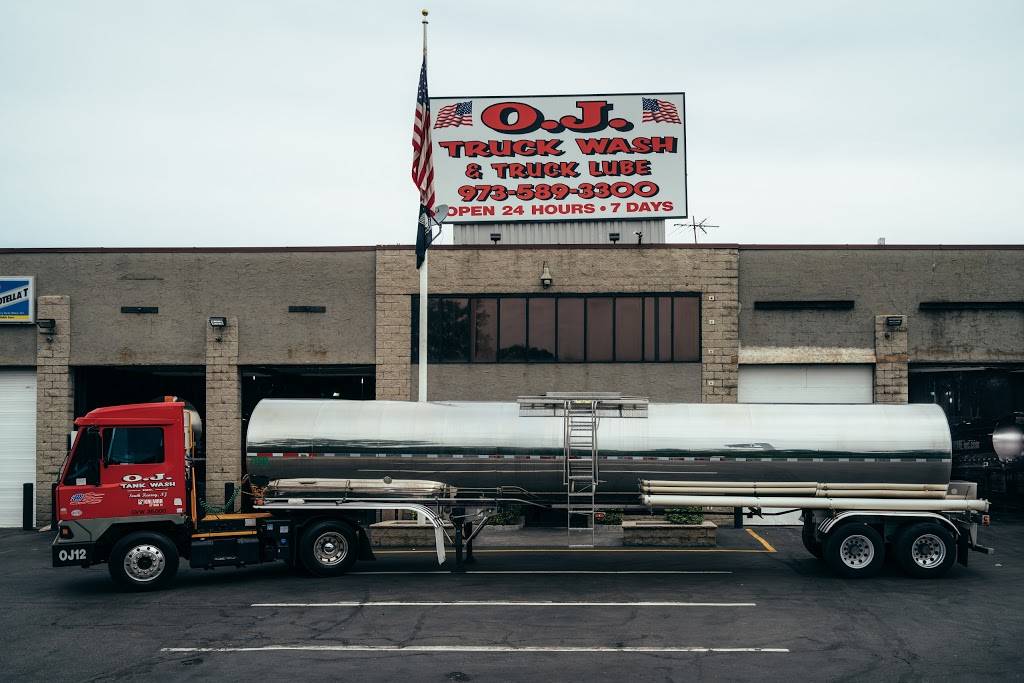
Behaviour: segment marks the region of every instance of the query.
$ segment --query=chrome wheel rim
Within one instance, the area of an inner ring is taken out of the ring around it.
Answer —
[[[166,564],[166,559],[161,549],[153,544],[142,544],[132,548],[126,555],[123,564],[126,574],[136,582],[147,583],[157,579],[164,571]]]
[[[319,564],[326,566],[333,566],[342,562],[348,554],[348,542],[344,535],[338,532],[332,531],[321,534],[316,540],[313,545],[313,553],[314,557]]]
[[[938,536],[929,533],[917,537],[912,544],[911,549],[911,555],[912,559],[917,566],[926,569],[931,569],[941,565],[946,557],[946,548],[945,544]]]
[[[874,545],[868,537],[860,534],[855,534],[845,538],[840,547],[839,552],[840,558],[844,565],[852,569],[861,569],[869,565],[875,557],[875,550]]]

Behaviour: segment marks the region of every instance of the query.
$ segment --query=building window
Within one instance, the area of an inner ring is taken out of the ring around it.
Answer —
[[[547,295],[494,295],[488,296],[432,295],[429,300],[428,331],[428,350],[430,362],[450,363],[639,362],[700,362],[700,296],[692,293],[643,293],[639,294]],[[418,362],[418,296],[412,296],[412,362]]]

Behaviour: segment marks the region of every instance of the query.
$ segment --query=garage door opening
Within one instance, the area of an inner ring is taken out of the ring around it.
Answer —
[[[242,410],[243,428],[247,426],[248,420],[259,401],[265,398],[278,398],[295,399],[304,398],[366,400],[373,400],[375,396],[374,366],[245,366],[240,369],[242,389]]]
[[[151,401],[164,396],[176,396],[192,404],[205,420],[205,372],[203,366],[139,366],[127,367],[105,366],[86,366],[74,368],[74,413],[77,418],[94,409],[107,406]]]

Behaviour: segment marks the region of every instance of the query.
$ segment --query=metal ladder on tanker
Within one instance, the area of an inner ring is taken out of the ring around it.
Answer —
[[[567,493],[567,540],[569,548],[591,548],[595,547],[596,523],[595,517],[597,487],[599,483],[599,468],[597,436],[599,420],[596,400],[571,400],[566,402],[564,417],[564,481]]]

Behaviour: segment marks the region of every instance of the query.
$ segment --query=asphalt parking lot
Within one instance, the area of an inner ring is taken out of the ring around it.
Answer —
[[[834,578],[802,549],[798,528],[758,528],[764,543],[741,530],[723,530],[720,549],[681,551],[609,548],[582,551],[480,548],[476,563],[460,576],[439,570],[431,552],[390,552],[338,579],[315,579],[291,574],[282,564],[242,570],[183,571],[172,589],[154,594],[116,593],[104,567],[51,569],[46,534],[0,530],[0,580],[4,597],[2,667],[8,680],[217,679],[222,680],[297,679],[443,681],[728,680],[1008,680],[1024,678],[1024,596],[1024,524],[1007,524],[983,530],[984,543],[998,547],[995,555],[972,554],[970,568],[956,566],[944,580],[914,581],[890,566],[879,578],[857,581]]]

